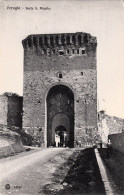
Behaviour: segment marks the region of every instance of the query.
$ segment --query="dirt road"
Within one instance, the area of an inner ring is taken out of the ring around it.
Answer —
[[[18,194],[24,195],[56,194],[84,194],[88,193],[93,194],[104,194],[104,190],[103,186],[97,165],[95,157],[93,150],[86,150],[63,148],[50,148],[46,149],[39,149],[30,151],[26,153],[26,152],[19,155],[4,159],[0,160],[1,175],[0,178],[0,194],[4,195],[9,194],[15,195]]]

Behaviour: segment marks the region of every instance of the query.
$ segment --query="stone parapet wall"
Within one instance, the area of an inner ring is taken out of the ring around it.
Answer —
[[[24,49],[28,49],[43,48],[52,48],[60,46],[73,46],[77,47],[80,46],[84,46],[88,44],[96,44],[96,37],[94,37],[87,33],[77,32],[79,33],[71,33],[53,34],[44,34],[30,35],[25,39],[22,42]],[[53,51],[52,49],[52,53],[55,53],[54,49]]]

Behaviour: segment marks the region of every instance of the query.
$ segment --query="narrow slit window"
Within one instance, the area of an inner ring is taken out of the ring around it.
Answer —
[[[52,50],[52,53],[55,54],[55,50]]]
[[[79,54],[79,49],[77,49],[77,54]]]
[[[69,54],[69,50],[67,50],[67,54]]]
[[[59,78],[62,78],[62,73],[59,73]]]

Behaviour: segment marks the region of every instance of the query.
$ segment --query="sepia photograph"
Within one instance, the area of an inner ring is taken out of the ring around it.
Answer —
[[[0,195],[73,195],[119,195],[124,194],[124,0],[14,0],[0,0]]]

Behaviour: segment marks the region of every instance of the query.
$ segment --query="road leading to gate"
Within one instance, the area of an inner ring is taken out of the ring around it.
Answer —
[[[0,181],[4,180],[5,179],[9,176],[17,172],[22,170],[22,169],[26,168],[31,165],[33,166],[34,163],[38,161],[41,161],[43,163],[46,161],[48,161],[48,159],[53,157],[60,152],[64,150],[64,148],[60,148],[52,149],[54,148],[49,148],[47,149],[41,149],[29,152],[30,153],[24,153],[20,155],[13,157],[8,158],[0,160]]]
[[[43,169],[44,167],[42,166],[51,159],[53,159],[56,155],[61,153],[68,149],[64,148],[48,148],[46,149],[38,149],[27,152],[22,153],[18,155],[10,157],[3,159],[0,160],[0,190],[1,194],[8,194],[13,193],[11,194],[20,193],[18,194],[23,193],[21,194],[27,193],[25,194],[29,193],[30,195],[30,190],[32,187],[30,189],[30,183],[33,187],[34,182],[33,179],[36,178],[36,174],[37,176],[39,172],[43,179],[44,174],[48,175],[50,173],[45,173]],[[10,185],[10,189],[9,190],[5,189],[6,184],[8,184]],[[33,170],[34,171],[32,175],[31,176],[30,173],[32,172],[29,170]],[[39,168],[37,167],[37,163],[39,164]],[[33,178],[32,181],[29,179],[31,178]],[[44,170],[47,171],[47,170],[48,169]],[[29,178],[29,174],[30,176],[30,178]],[[42,183],[42,178],[41,181]]]
[[[0,160],[0,166],[2,170],[0,178],[1,179],[0,186],[0,194],[4,195],[10,194],[15,195],[17,194],[25,195],[56,194],[60,195],[69,194],[84,194],[88,193],[95,194],[104,194],[104,189],[95,156],[93,149],[88,149],[84,150],[80,149],[60,148],[50,148],[44,149],[32,150],[32,151],[8,158]]]

